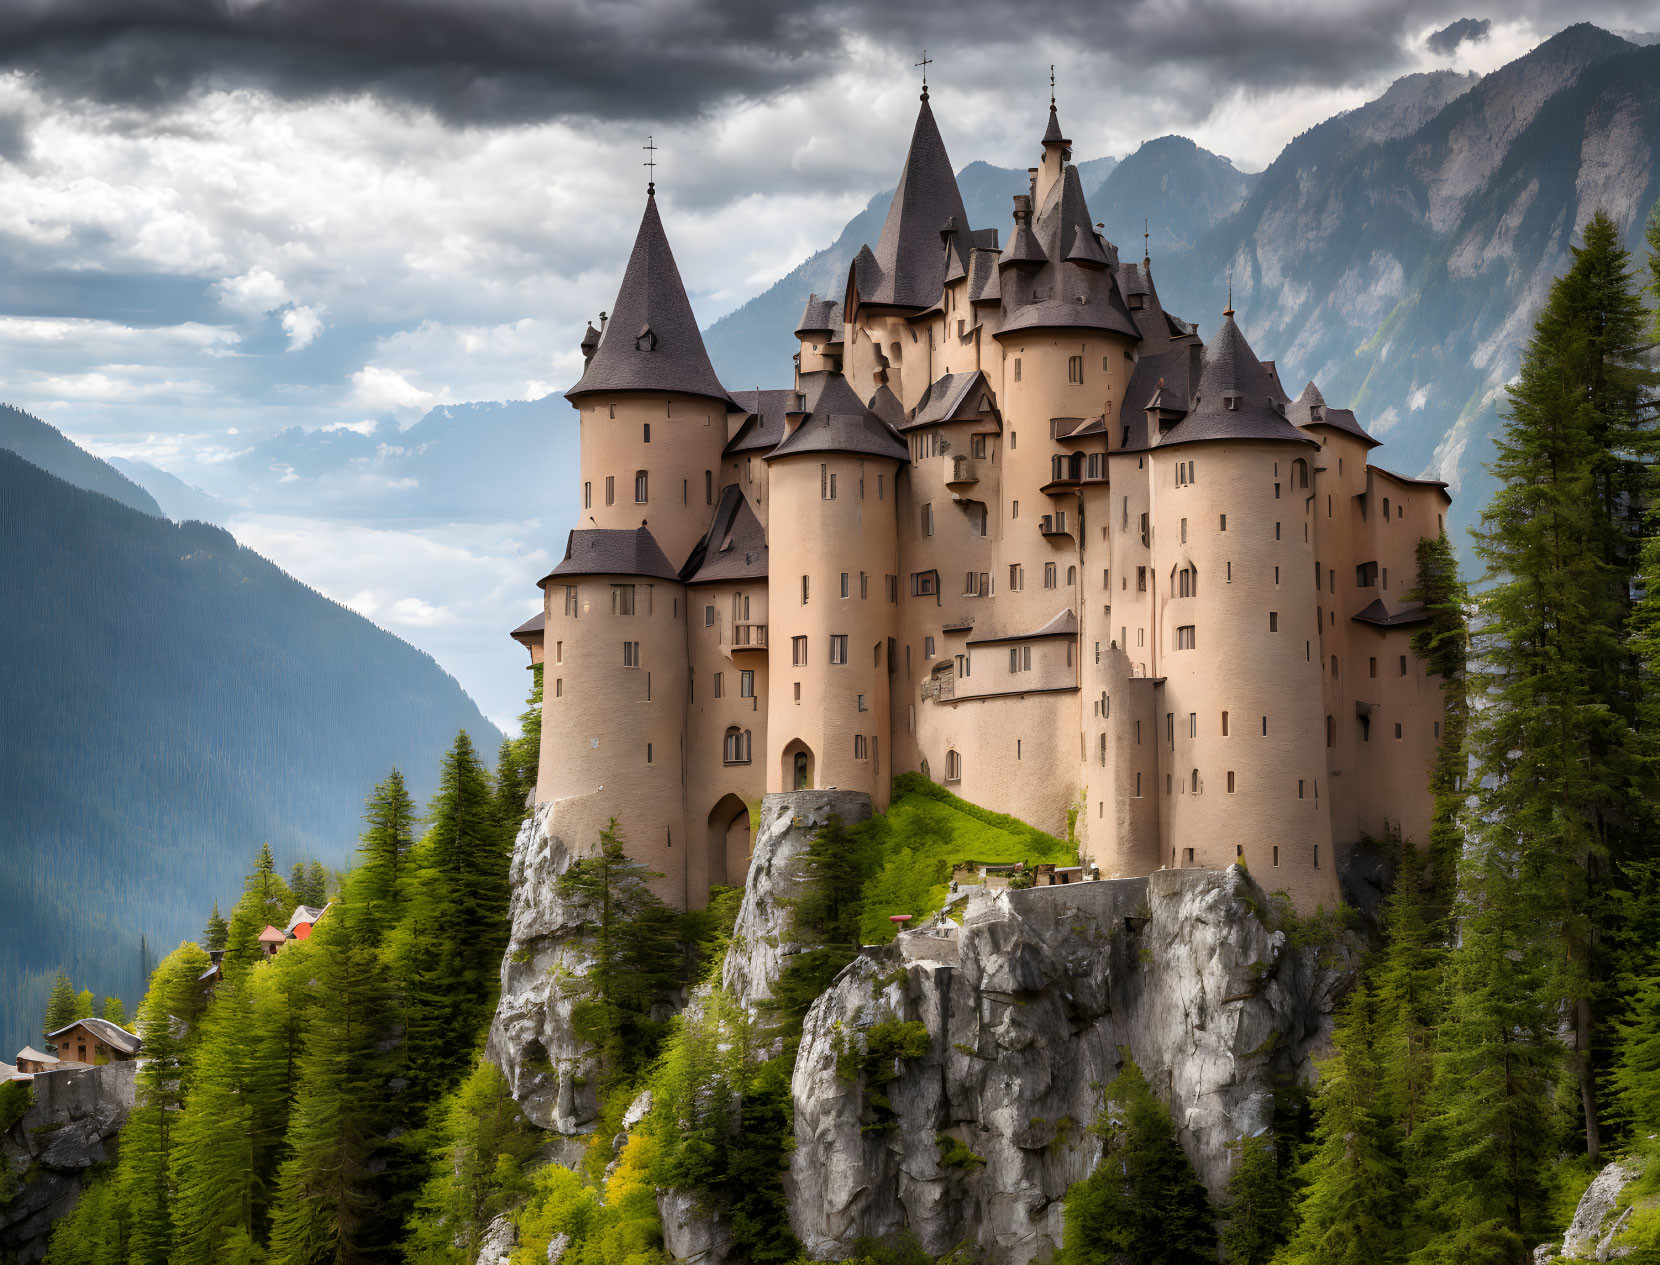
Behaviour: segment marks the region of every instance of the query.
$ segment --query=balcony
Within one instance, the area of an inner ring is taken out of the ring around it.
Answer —
[[[946,475],[946,482],[949,487],[960,487],[976,484],[978,480],[978,468],[976,463],[966,456],[952,456]]]
[[[751,652],[765,653],[768,648],[768,626],[763,623],[744,623],[731,624],[722,645],[722,651],[729,657]]]
[[[1063,511],[1058,513],[1041,516],[1039,522],[1040,531],[1043,536],[1051,539],[1071,536],[1067,516]]]

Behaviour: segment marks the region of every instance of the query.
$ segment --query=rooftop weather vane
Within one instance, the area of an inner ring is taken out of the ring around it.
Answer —
[[[1228,296],[1227,307],[1223,315],[1230,317],[1234,315],[1234,310],[1232,294],[1233,274],[1233,269],[1230,264],[1228,271],[1227,280]]]
[[[648,133],[648,144],[641,149],[648,151],[648,159],[642,164],[648,167],[648,193],[654,194],[655,190],[654,181],[655,153],[658,148],[653,144],[653,136]]]
[[[1055,89],[1055,66],[1051,63],[1050,68],[1051,104],[1052,110],[1056,104]]]
[[[923,51],[923,57],[919,62],[913,64],[922,68],[922,90],[921,99],[924,101],[928,100],[927,73],[927,67],[931,64],[931,60],[927,55],[926,48]]]

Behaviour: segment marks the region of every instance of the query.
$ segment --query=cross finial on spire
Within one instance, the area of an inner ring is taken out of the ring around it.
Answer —
[[[1056,86],[1055,73],[1055,66],[1051,63],[1049,76],[1051,91],[1051,105],[1052,111],[1056,107],[1055,84]]]
[[[1150,262],[1150,219],[1144,217],[1144,262]]]
[[[921,101],[928,101],[927,68],[931,63],[931,59],[927,56],[927,52],[924,47],[922,60],[914,64],[922,69],[922,84]]]
[[[641,148],[648,152],[648,159],[642,164],[648,167],[649,174],[648,179],[648,194],[654,194],[655,190],[654,179],[655,153],[658,148],[654,145],[652,135],[648,134],[648,144]]]
[[[1234,310],[1232,294],[1233,272],[1231,264],[1228,271],[1228,297],[1227,306],[1224,312],[1224,316],[1231,317],[1234,315]]]

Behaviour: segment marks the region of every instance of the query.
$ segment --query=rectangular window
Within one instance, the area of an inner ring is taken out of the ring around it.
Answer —
[[[885,576],[886,600],[890,603],[897,603],[898,589],[897,583],[898,577],[890,574]]]
[[[854,735],[853,740],[853,755],[855,759],[862,760],[866,758],[867,741],[865,735]]]
[[[1377,678],[1377,658],[1374,656],[1369,658],[1369,678]]]
[[[868,574],[860,571],[859,576],[860,599],[864,600],[868,599]]]
[[[638,668],[640,664],[640,643],[636,641],[624,641],[623,646],[623,666],[629,668]]]
[[[1403,677],[1408,674],[1407,660],[1407,656],[1403,654],[1399,658],[1399,675]]]
[[[1225,532],[1227,529],[1226,514],[1224,513],[1220,515],[1220,531]]]
[[[1019,511],[1019,501],[1014,499],[1011,503],[1011,519],[1018,519]]]
[[[806,636],[793,636],[792,641],[792,665],[801,667],[807,663],[808,645],[808,640]]]
[[[1080,385],[1083,381],[1083,356],[1071,356],[1068,361],[1069,383]]]
[[[1235,773],[1231,770],[1226,773],[1226,789],[1228,794],[1234,794],[1236,785],[1235,780]]]
[[[607,476],[605,482],[605,502],[606,506],[610,506],[614,504],[615,500],[615,476]]]
[[[1177,650],[1190,650],[1195,648],[1195,625],[1177,627]]]
[[[1269,612],[1269,632],[1278,632],[1278,616],[1277,612]]]
[[[841,593],[841,597],[845,599],[850,596],[850,580],[849,573],[840,573]]]
[[[555,685],[555,697],[562,697],[562,678],[556,678]]]
[[[801,605],[808,605],[810,588],[808,575],[802,575],[801,580]]]
[[[583,508],[588,509],[592,508],[592,482],[584,482],[583,489]]]
[[[1229,736],[1229,714],[1226,710],[1221,713],[1221,733],[1224,737]]]
[[[554,661],[557,665],[563,662],[563,641],[556,641],[555,648]]]
[[[1277,521],[1275,524],[1275,540],[1281,540],[1281,524]]]
[[[740,670],[740,696],[746,698],[754,698],[754,670]]]
[[[648,742],[646,745],[646,763],[650,765],[653,761],[653,744]]]
[[[983,460],[986,455],[986,437],[982,434],[977,434],[972,437],[971,446],[971,454],[974,459]]]
[[[1044,587],[1047,589],[1052,589],[1056,587],[1056,564],[1052,562],[1046,562],[1044,574]]]
[[[938,576],[936,571],[913,573],[911,577],[911,590],[913,596],[936,596],[938,591]]]
[[[1196,713],[1189,713],[1189,738],[1196,738],[1197,734]]]
[[[1272,850],[1272,866],[1277,868],[1279,865],[1279,845],[1273,845]]]
[[[705,626],[710,627],[714,626],[717,620],[716,607],[712,605],[707,605],[705,609]]]
[[[612,608],[613,615],[619,615],[632,616],[635,612],[635,586],[631,584],[611,586]]]
[[[724,675],[721,671],[713,674],[713,696],[718,699],[724,697]]]
[[[578,612],[577,603],[578,587],[569,585],[565,587],[564,612],[566,616],[575,617]]]
[[[829,663],[839,665],[845,665],[847,661],[847,635],[830,635],[830,646]]]
[[[1150,536],[1149,517],[1148,513],[1144,512],[1140,516],[1140,536],[1141,544],[1146,548],[1150,542]]]
[[[1137,591],[1142,592],[1147,591],[1147,566],[1137,566]]]
[[[1013,364],[1013,380],[1020,383],[1022,370],[1021,363],[1021,358],[1015,357]]]
[[[643,442],[649,444],[651,441],[651,427],[649,422],[643,423]]]
[[[866,703],[866,696],[863,694],[857,694],[857,711],[864,712],[868,710]]]
[[[1180,521],[1180,543],[1186,544],[1188,540],[1187,523],[1187,519],[1183,517]]]
[[[931,502],[923,505],[921,519],[923,536],[931,536],[934,532],[934,519]]]
[[[1395,738],[1398,740],[1403,737],[1403,725],[1399,723],[1394,724]]]
[[[933,636],[929,635],[924,637],[924,660],[930,660],[935,657],[936,652],[935,647],[935,640]]]

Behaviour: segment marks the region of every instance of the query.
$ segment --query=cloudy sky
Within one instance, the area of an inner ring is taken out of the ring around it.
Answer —
[[[273,512],[226,477],[232,457],[287,426],[351,428],[390,440],[435,404],[539,398],[573,381],[584,320],[609,304],[640,212],[644,140],[655,137],[663,215],[701,321],[708,324],[833,238],[847,219],[896,177],[916,107],[917,60],[927,47],[933,103],[953,159],[1026,167],[1044,119],[1050,63],[1079,158],[1127,153],[1146,138],[1177,131],[1251,169],[1264,167],[1295,134],[1422,68],[1494,69],[1575,20],[1624,31],[1655,26],[1650,0],[1514,0],[1490,10],[1446,0],[976,0],[944,5],[684,0],[4,0],[0,5],[0,399],[37,413],[99,454],[147,461],[240,505],[230,525],[248,544],[439,657],[497,720],[506,721],[524,684],[516,649],[500,635],[536,604],[533,583],[564,536],[568,489],[550,489],[547,517],[509,523],[379,522]]]

